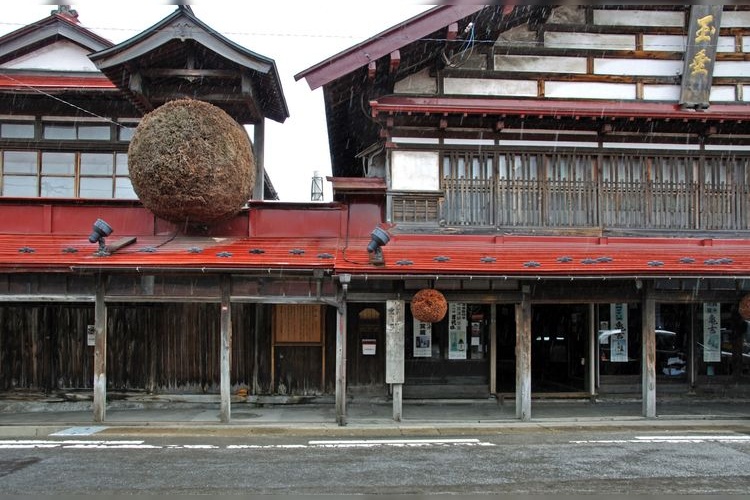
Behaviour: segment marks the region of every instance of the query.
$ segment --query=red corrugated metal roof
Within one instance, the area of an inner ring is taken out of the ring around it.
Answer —
[[[385,266],[370,265],[366,239],[257,237],[207,238],[156,236],[138,237],[137,242],[105,257],[96,256],[97,245],[89,243],[86,237],[67,237],[43,235],[0,235],[0,272],[93,270],[106,269],[130,270],[241,269],[254,270],[277,269],[303,270],[326,269],[358,275],[388,275],[396,277],[407,275],[456,275],[526,277],[709,276],[750,276],[750,241],[742,239],[714,239],[680,238],[499,236],[394,234],[384,249]],[[114,245],[125,236],[107,238],[107,245]]]
[[[386,266],[378,267],[369,264],[366,248],[369,241],[363,239],[350,241],[347,249],[341,251],[336,261],[337,273],[408,275],[465,275],[577,277],[590,276],[733,276],[750,274],[750,240],[720,240],[689,238],[667,238],[502,236],[408,235],[396,234],[383,249]]]
[[[87,236],[77,237],[64,237],[44,235],[0,235],[0,271],[13,272],[33,270],[61,271],[95,269],[127,269],[131,270],[166,269],[194,269],[198,270],[235,268],[260,269],[291,269],[298,270],[333,269],[338,238],[201,238],[160,236],[138,237],[136,242],[107,256],[95,256],[98,246],[89,242]],[[124,236],[105,238],[108,246],[128,238]]]

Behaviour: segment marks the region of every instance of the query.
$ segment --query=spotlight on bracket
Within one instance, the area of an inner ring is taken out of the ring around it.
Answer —
[[[92,243],[98,243],[99,247],[95,255],[103,256],[108,254],[105,244],[105,237],[108,237],[113,231],[110,225],[101,219],[97,219],[93,224],[93,230],[89,237],[89,241]]]
[[[386,245],[390,240],[389,234],[381,228],[377,227],[371,232],[371,240],[367,247],[370,263],[374,265],[381,266],[385,264],[381,247]]]

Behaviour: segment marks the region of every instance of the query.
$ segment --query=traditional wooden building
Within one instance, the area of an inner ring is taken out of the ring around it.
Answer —
[[[107,398],[118,392],[219,395],[222,420],[229,420],[236,394],[314,396],[336,393],[337,421],[346,422],[346,400],[364,393],[393,396],[395,418],[402,398],[515,397],[518,418],[531,419],[532,397],[642,397],[644,416],[657,415],[657,395],[734,396],[748,394],[750,352],[744,299],[750,291],[748,155],[744,85],[750,78],[750,10],[742,6],[604,6],[446,5],[433,8],[296,75],[324,93],[333,170],[334,203],[263,203],[274,195],[270,182],[230,221],[189,231],[155,217],[135,197],[127,175],[127,143],[142,114],[173,98],[190,97],[214,103],[254,131],[254,149],[262,169],[264,119],[282,122],[288,115],[274,62],[220,36],[183,7],[133,39],[114,45],[82,28],[66,8],[0,40],[0,390],[64,394],[79,388],[94,395],[94,418],[105,420]],[[446,318],[434,323],[415,322],[408,303],[420,289],[439,290],[449,302]]]
[[[529,418],[533,395],[609,396],[626,393],[642,395],[644,416],[657,414],[657,394],[746,395],[750,372],[750,338],[741,302],[748,292],[750,272],[747,105],[745,86],[749,81],[750,11],[746,6],[511,5],[444,5],[407,20],[296,75],[324,93],[332,160],[334,195],[345,201],[358,190],[383,201],[384,225],[391,235],[381,265],[372,265],[363,251],[336,261],[336,273],[350,275],[347,295],[349,336],[358,346],[348,354],[349,384],[386,382],[359,372],[359,343],[372,336],[370,326],[359,332],[357,314],[387,318],[386,303],[409,300],[421,288],[442,290],[450,306],[444,321],[426,325],[412,319],[407,306],[403,320],[404,372],[391,379],[406,396],[515,395],[518,418]]]

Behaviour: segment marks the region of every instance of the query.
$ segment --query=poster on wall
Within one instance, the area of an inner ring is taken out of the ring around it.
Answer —
[[[610,360],[613,362],[628,362],[628,332],[627,334],[628,325],[627,304],[622,303],[610,304],[610,311],[611,327],[614,333],[610,337]]]
[[[413,357],[431,357],[432,353],[432,339],[431,330],[432,324],[424,322],[414,319],[413,336]]]
[[[721,362],[721,357],[720,346],[721,342],[720,337],[720,303],[715,302],[703,303],[703,319],[704,323],[703,340],[703,362]]]
[[[449,308],[448,312],[449,322],[448,328],[449,334],[449,359],[466,359],[467,345],[467,309],[466,304],[454,303],[449,303]]]

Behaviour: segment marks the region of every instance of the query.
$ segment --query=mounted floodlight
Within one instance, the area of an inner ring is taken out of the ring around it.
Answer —
[[[371,264],[381,266],[385,264],[381,247],[386,245],[390,241],[390,237],[386,231],[381,228],[377,227],[371,232],[371,240],[367,247],[367,250],[369,254],[369,259]]]
[[[93,225],[93,230],[89,237],[89,241],[92,243],[98,243],[99,247],[96,253],[98,255],[108,255],[105,244],[105,237],[109,236],[113,231],[110,225],[101,219],[97,219]]]

